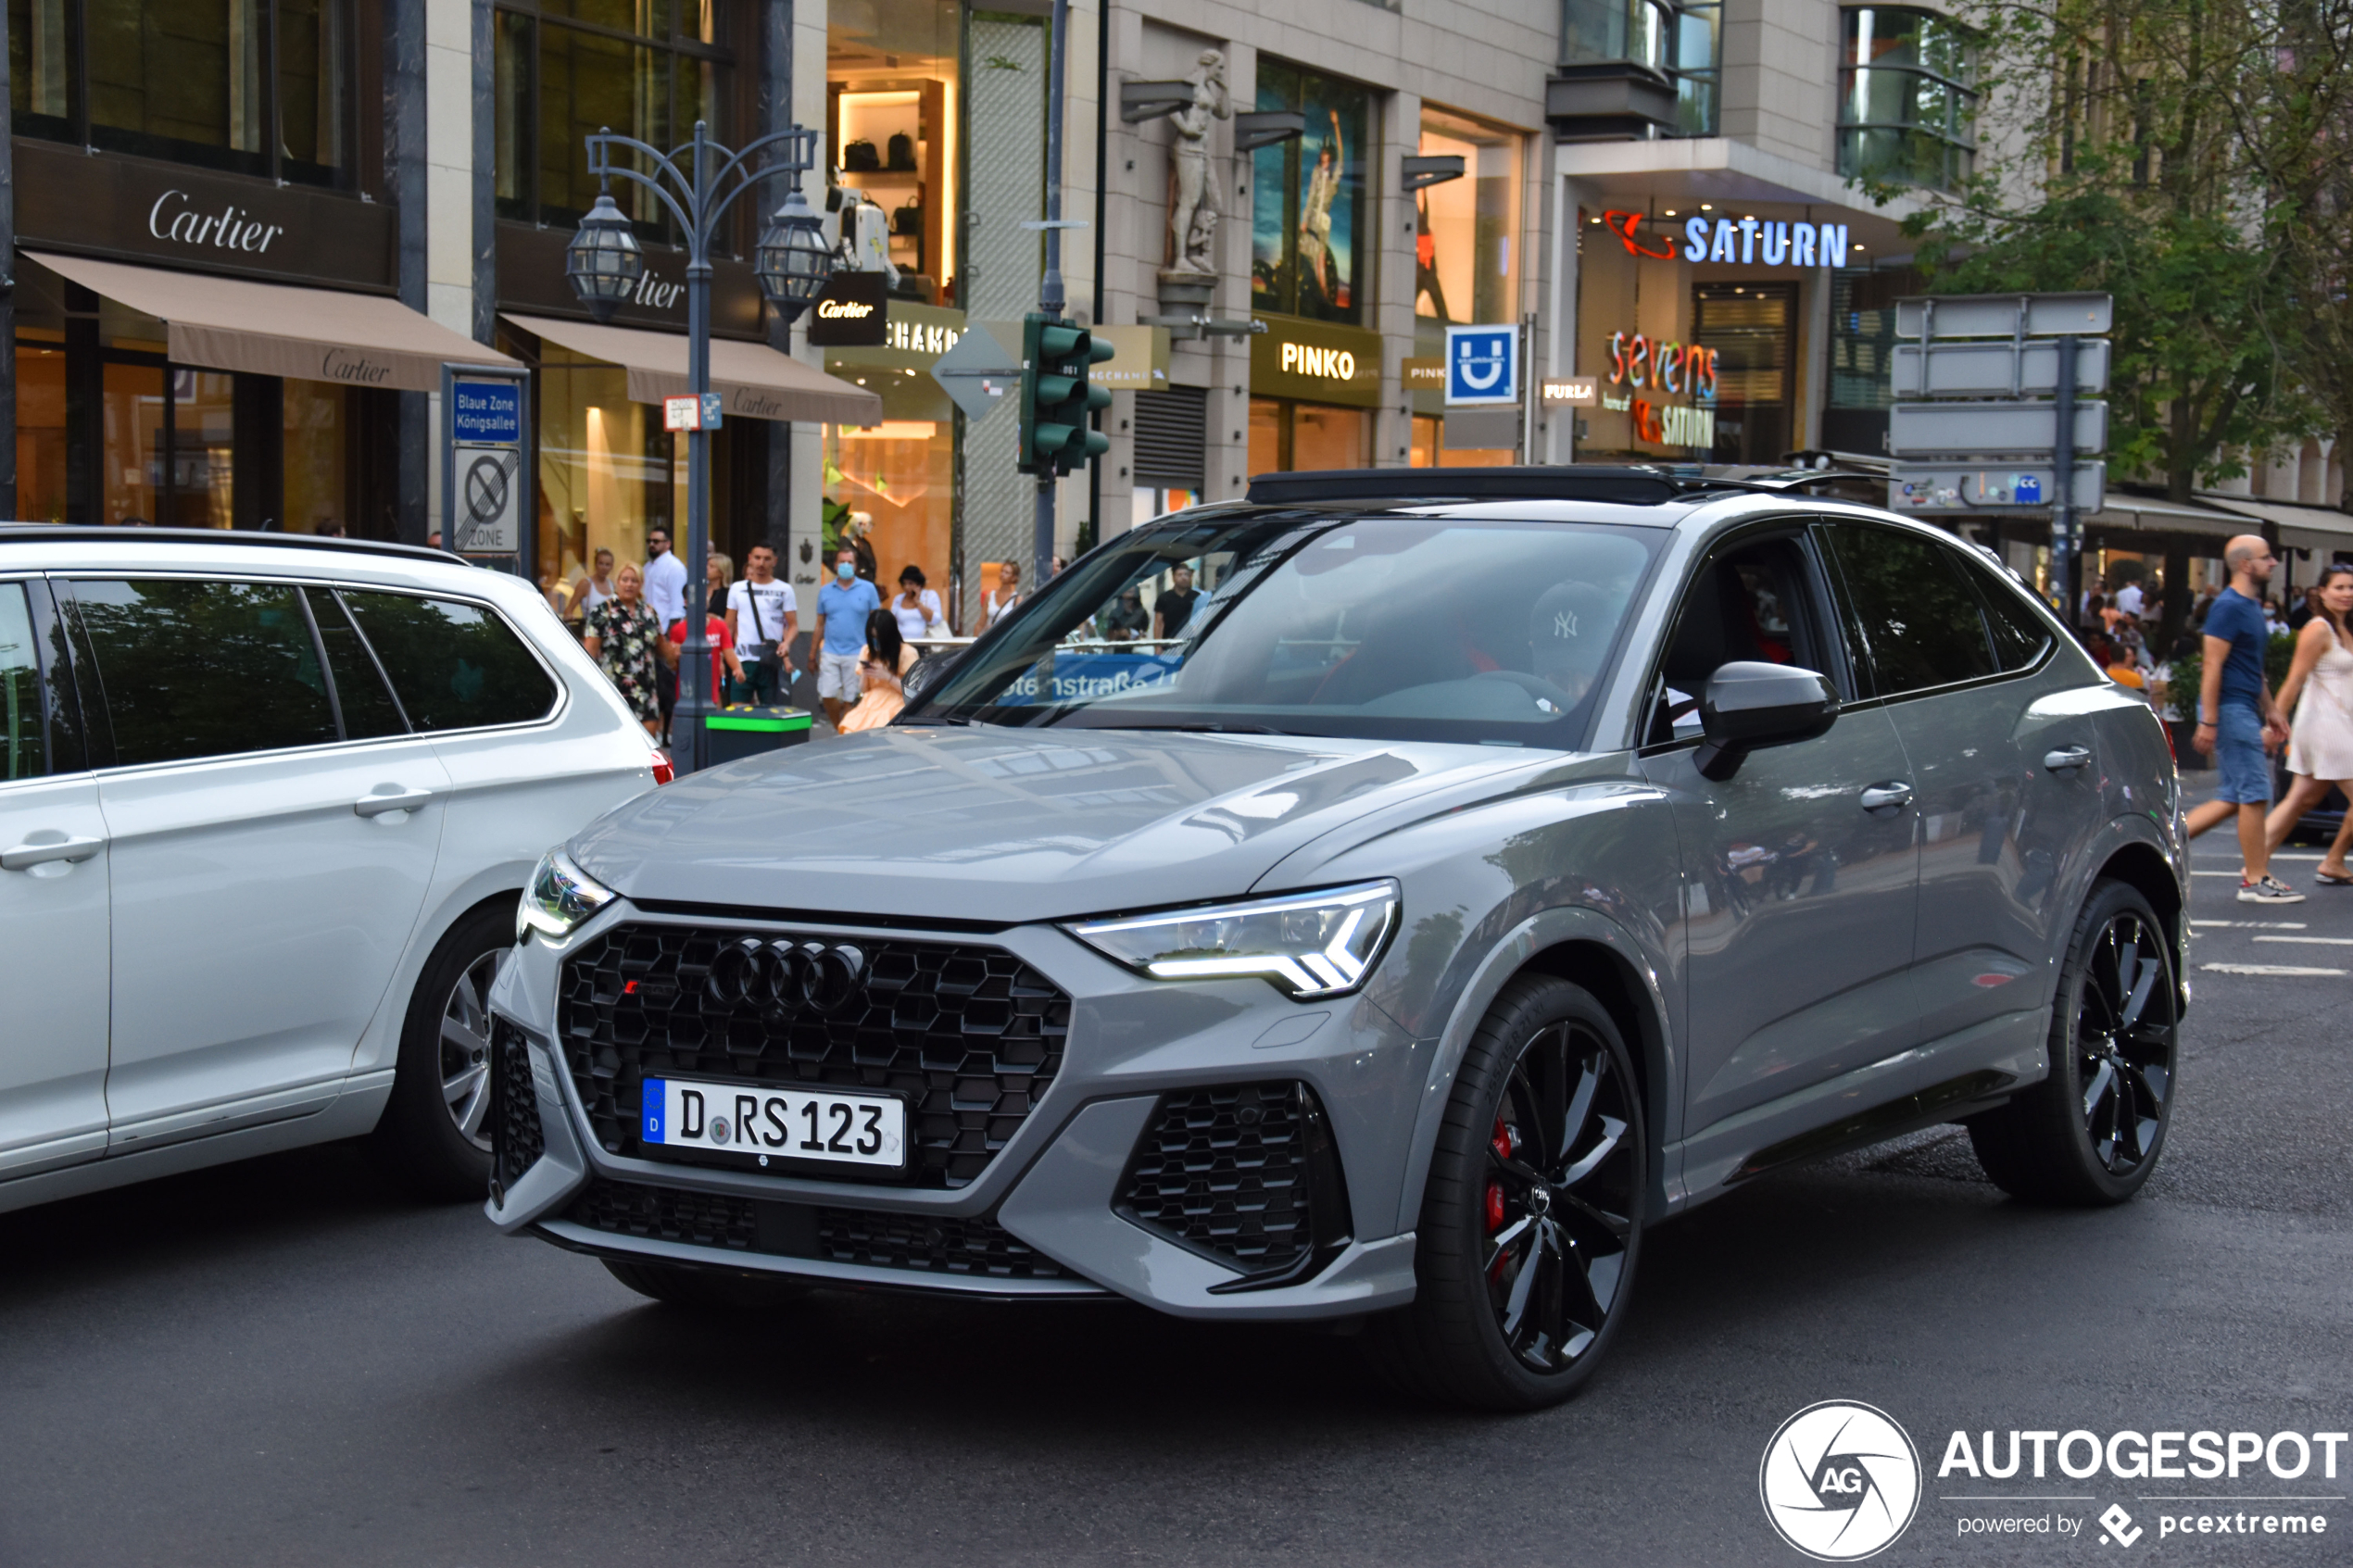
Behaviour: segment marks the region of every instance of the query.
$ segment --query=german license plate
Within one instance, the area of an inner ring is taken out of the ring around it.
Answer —
[[[640,1143],[671,1150],[738,1156],[759,1165],[773,1160],[899,1170],[906,1168],[906,1107],[899,1098],[678,1079],[647,1078],[644,1086]]]

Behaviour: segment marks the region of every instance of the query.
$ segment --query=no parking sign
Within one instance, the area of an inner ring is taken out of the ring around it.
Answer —
[[[1446,330],[1446,403],[1451,407],[1513,405],[1518,401],[1519,390],[1517,369],[1518,327],[1512,325],[1450,326]]]
[[[442,396],[444,440],[442,530],[445,547],[497,569],[521,572],[525,546],[524,522],[530,512],[527,453],[527,383],[521,376],[494,367],[444,365]]]

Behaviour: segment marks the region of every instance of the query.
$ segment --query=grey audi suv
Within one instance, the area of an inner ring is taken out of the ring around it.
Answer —
[[[1180,1317],[1362,1321],[1361,1341],[1403,1387],[1475,1407],[1533,1408],[1587,1378],[1627,1314],[1647,1228],[1779,1167],[1944,1122],[1964,1123],[1992,1179],[2024,1200],[2107,1205],[2133,1196],[2160,1153],[2172,1107],[2187,886],[2176,774],[2163,730],[1989,554],[1920,523],[1784,487],[1627,469],[1281,474],[1255,482],[1246,501],[1166,516],[1095,549],[927,680],[887,728],[706,771],[612,810],[541,862],[495,994],[494,1223],[600,1259],[623,1282],[662,1301],[744,1308],[814,1288],[909,1288],[1004,1298],[1125,1298]],[[1133,589],[1164,636],[1134,635]]]

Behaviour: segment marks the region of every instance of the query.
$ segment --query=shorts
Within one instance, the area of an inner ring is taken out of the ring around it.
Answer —
[[[824,649],[818,654],[818,694],[821,699],[835,699],[856,702],[862,695],[862,680],[859,671],[859,654],[837,654]]]
[[[2221,706],[2214,754],[2221,780],[2215,798],[2227,803],[2269,805],[2271,798],[2271,770],[2263,744],[2262,724],[2255,708],[2249,704],[2225,703]]]

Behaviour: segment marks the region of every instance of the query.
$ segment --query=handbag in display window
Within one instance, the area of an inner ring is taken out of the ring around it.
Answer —
[[[916,168],[914,140],[903,132],[894,133],[887,139],[887,169],[899,172],[912,172]]]
[[[882,167],[880,157],[873,142],[865,137],[849,141],[843,150],[843,167],[845,170],[856,172],[878,172]]]
[[[891,217],[891,232],[896,235],[909,237],[919,235],[922,232],[923,209],[919,201],[906,204],[893,210]]]

